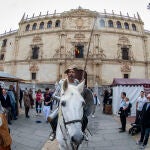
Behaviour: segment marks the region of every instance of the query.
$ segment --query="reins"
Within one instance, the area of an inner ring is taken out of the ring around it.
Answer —
[[[77,123],[80,122],[80,124],[82,120],[80,120],[78,119],[65,122],[65,119],[62,112],[61,106],[59,106],[59,114],[58,118],[61,119],[61,120],[63,124],[59,123],[60,129],[62,133],[63,137],[64,140],[67,148],[67,150],[72,150],[70,149],[75,150],[79,149],[78,148],[78,145],[74,145],[77,147],[75,149],[73,142],[71,142],[71,139],[69,133],[68,135],[68,131],[66,125],[71,124]]]

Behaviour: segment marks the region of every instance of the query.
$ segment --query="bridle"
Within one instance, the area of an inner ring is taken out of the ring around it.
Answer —
[[[59,119],[61,116],[62,122],[64,124],[58,124],[60,125],[60,129],[62,133],[64,141],[65,141],[66,146],[68,149],[67,150],[73,149],[71,150],[77,150],[79,146],[80,145],[75,145],[72,141],[70,136],[68,132],[68,130],[66,126],[70,124],[81,123],[82,123],[82,119],[78,119],[72,120],[66,122],[62,111],[61,104],[59,107]]]
[[[64,120],[64,123],[65,125],[72,124],[79,122],[80,122],[81,124],[82,120],[73,120],[66,122]]]

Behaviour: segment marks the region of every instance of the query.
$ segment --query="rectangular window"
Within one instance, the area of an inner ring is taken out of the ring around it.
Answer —
[[[82,45],[79,45],[75,46],[75,52],[74,50],[75,56],[75,58],[83,58],[84,57],[83,54],[84,50],[84,46]]]
[[[39,47],[36,46],[32,48],[32,59],[38,59],[39,53]]]
[[[1,54],[0,56],[0,60],[4,60],[4,54]]]
[[[124,78],[129,78],[129,75],[128,74],[124,74]]]
[[[36,73],[32,73],[32,80],[36,80]]]
[[[129,48],[121,48],[122,52],[122,59],[125,60],[129,60]]]
[[[7,39],[4,39],[2,45],[2,47],[6,47],[7,41]]]

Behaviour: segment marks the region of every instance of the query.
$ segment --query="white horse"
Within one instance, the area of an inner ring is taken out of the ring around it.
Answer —
[[[65,80],[63,84],[63,87],[61,91],[61,95],[59,111],[58,124],[57,126],[56,137],[59,144],[59,149],[62,150],[77,150],[83,139],[83,133],[81,129],[82,125],[81,122],[83,115],[83,110],[84,100],[82,96],[81,95],[82,90],[83,92],[84,85],[84,81],[82,82],[77,86],[75,86],[70,84],[69,85],[67,80]]]

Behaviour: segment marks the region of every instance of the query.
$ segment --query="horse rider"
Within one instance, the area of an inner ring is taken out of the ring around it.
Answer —
[[[1,100],[0,102],[0,150],[11,150],[11,146],[12,140],[10,135],[7,121],[6,117],[6,113],[4,109],[1,104]]]
[[[56,134],[57,123],[58,119],[58,107],[47,119],[50,123],[52,129],[52,133],[51,131],[49,138],[52,142],[55,138]],[[75,80],[75,73],[78,69],[76,68],[78,67],[73,66],[69,67],[64,73],[68,76],[67,77],[69,84],[71,84],[76,86],[80,83],[79,82],[76,78]],[[52,98],[58,101],[60,101],[60,95],[62,84],[63,86],[64,79],[63,79],[61,80],[60,80],[53,95],[52,94]],[[88,121],[87,117],[85,113],[83,113],[82,124],[82,129],[83,133],[84,133],[86,126],[87,128]],[[86,135],[84,135],[84,139],[87,140],[88,140]]]

